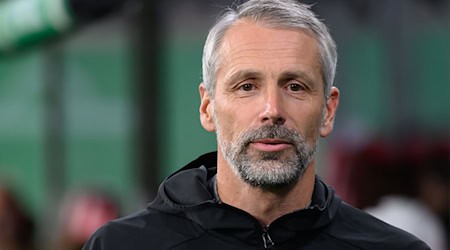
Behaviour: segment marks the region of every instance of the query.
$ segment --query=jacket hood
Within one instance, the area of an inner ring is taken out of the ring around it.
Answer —
[[[243,237],[251,232],[261,232],[262,228],[258,221],[248,213],[232,206],[222,203],[215,198],[214,190],[211,186],[211,180],[216,176],[217,153],[213,152],[201,156],[170,176],[160,185],[157,196],[153,202],[149,204],[148,209],[152,209],[171,214],[184,217],[202,226],[205,230],[209,230],[227,232],[240,232],[238,237]],[[304,234],[307,232],[313,232],[317,229],[328,225],[333,219],[341,203],[341,199],[335,195],[335,191],[319,179],[321,178],[316,177],[311,205],[307,208],[296,211],[283,216],[274,221],[269,227],[273,239],[279,241],[284,241],[294,236],[300,231]],[[245,238],[247,242],[253,239]]]

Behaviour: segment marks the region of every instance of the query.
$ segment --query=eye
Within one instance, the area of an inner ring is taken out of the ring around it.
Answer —
[[[288,89],[291,91],[296,92],[300,91],[304,89],[302,86],[302,85],[295,83],[291,83],[288,85]]]
[[[249,83],[247,83],[242,85],[241,84],[240,89],[242,89],[244,91],[252,91],[254,89],[254,85]]]

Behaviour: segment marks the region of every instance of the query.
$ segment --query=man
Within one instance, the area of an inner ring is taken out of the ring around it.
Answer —
[[[332,86],[337,58],[335,45],[326,28],[306,6],[289,0],[251,0],[232,10],[228,10],[210,31],[204,47],[203,62],[203,82],[199,88],[201,98],[200,117],[202,125],[207,131],[216,131],[218,152],[201,156],[168,178],[161,185],[156,199],[143,211],[125,218],[111,222],[99,229],[87,243],[83,249],[109,250],[120,249],[366,249],[429,249],[424,243],[407,233],[386,224],[348,205],[335,196],[334,191],[315,176],[315,155],[318,137],[326,137],[331,133],[339,98],[339,90]]]

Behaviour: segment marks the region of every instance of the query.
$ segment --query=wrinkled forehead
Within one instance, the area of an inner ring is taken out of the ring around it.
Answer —
[[[228,29],[225,33],[221,43],[218,49],[218,68],[220,68],[221,64],[231,59],[243,57],[246,52],[248,54],[252,52],[259,54],[257,55],[274,57],[273,49],[278,49],[281,56],[286,53],[290,56],[294,57],[296,56],[301,57],[306,55],[295,53],[298,52],[299,48],[306,47],[312,50],[316,59],[315,61],[320,65],[320,54],[317,40],[311,31],[299,28],[295,29],[292,28],[274,27],[259,23],[255,23],[247,20],[239,20]]]
[[[250,68],[263,65],[268,69],[291,67],[291,70],[296,70],[295,67],[300,67],[308,71],[313,71],[321,76],[321,66],[319,58],[318,45],[315,38],[308,32],[296,29],[288,29],[270,28],[249,22],[241,22],[237,23],[227,31],[223,39],[219,52],[219,57],[218,74],[224,70],[235,70],[243,67]]]

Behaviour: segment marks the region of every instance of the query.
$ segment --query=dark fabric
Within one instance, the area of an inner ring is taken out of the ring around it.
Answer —
[[[283,216],[274,221],[269,227],[263,228],[256,219],[244,211],[220,202],[214,192],[214,185],[212,181],[216,173],[216,152],[200,157],[166,179],[160,186],[156,199],[143,211],[108,223],[98,230],[85,245],[83,250],[139,250],[150,249],[154,250],[209,249],[217,250],[242,249],[263,249],[268,246],[274,249],[378,249],[406,249],[410,250],[429,249],[424,243],[411,235],[387,224],[341,201],[332,188],[316,177],[312,201],[309,207]]]

